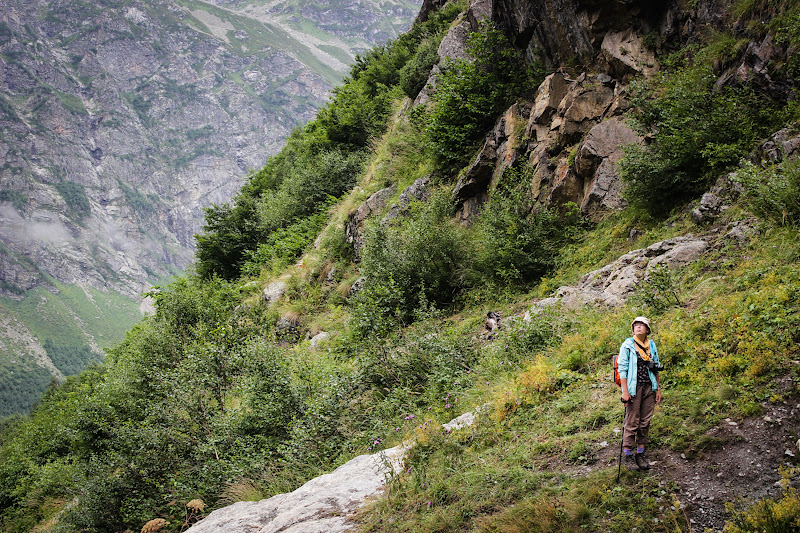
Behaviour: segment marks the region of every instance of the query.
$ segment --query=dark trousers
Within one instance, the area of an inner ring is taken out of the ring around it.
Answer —
[[[627,448],[632,448],[637,445],[642,446],[650,442],[648,434],[649,430],[650,422],[653,416],[655,407],[655,393],[652,388],[651,384],[648,379],[646,383],[638,384],[636,390],[636,395],[631,398],[627,405],[624,425],[623,446]]]

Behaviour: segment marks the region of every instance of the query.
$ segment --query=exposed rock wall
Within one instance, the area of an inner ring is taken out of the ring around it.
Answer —
[[[92,10],[91,5],[10,0],[0,8],[3,30],[0,39],[0,124],[6,133],[0,140],[0,189],[16,203],[4,203],[0,239],[16,259],[13,278],[20,279],[25,269],[21,258],[31,259],[40,269],[64,283],[85,282],[101,290],[112,289],[137,298],[147,281],[186,267],[192,259],[193,235],[201,228],[204,206],[229,201],[249,169],[261,168],[267,156],[277,151],[294,126],[312,117],[331,84],[286,52],[277,49],[239,54],[231,47],[234,27],[205,11],[189,11],[168,0]],[[281,112],[266,106],[254,94],[284,101]],[[250,42],[256,37],[240,33],[241,42]],[[74,205],[83,198],[79,213]]]
[[[627,96],[627,83],[634,75],[653,76],[659,69],[656,54],[680,48],[709,28],[728,29],[733,22],[726,6],[719,0],[702,0],[690,6],[674,0],[669,2],[650,2],[643,0],[484,0],[472,2],[462,21],[452,27],[439,50],[441,57],[465,58],[464,44],[480,16],[488,17],[506,32],[514,46],[526,51],[529,60],[539,62],[554,71],[541,85],[534,100],[508,110],[488,135],[480,152],[460,176],[454,190],[458,219],[468,224],[477,214],[505,169],[525,157],[532,174],[531,189],[534,200],[540,204],[560,208],[568,203],[577,204],[584,215],[592,216],[623,207],[622,186],[616,166],[626,145],[646,143],[626,122],[624,117],[630,106]],[[750,42],[739,58],[715,65],[719,86],[744,82],[753,83],[778,98],[787,98],[787,88],[770,78],[770,63],[786,61],[790,50],[775,46],[768,34],[764,39]],[[438,65],[413,105],[427,104],[435,88]],[[523,117],[529,121],[521,139],[507,126]]]

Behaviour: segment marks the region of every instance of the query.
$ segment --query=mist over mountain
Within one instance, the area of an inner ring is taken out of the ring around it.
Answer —
[[[14,402],[1,401],[0,415],[28,406],[51,378],[71,373],[101,356],[101,348],[118,339],[138,317],[142,291],[185,268],[193,261],[194,235],[202,228],[204,207],[229,201],[250,171],[260,168],[296,126],[311,119],[358,54],[405,31],[418,8],[411,2],[232,2],[103,0],[67,2],[9,0],[0,7],[0,313],[2,324],[26,342],[13,342],[9,336],[0,347],[0,366],[7,371],[0,386],[0,397],[15,396]],[[58,350],[70,352],[69,363],[59,361]]]

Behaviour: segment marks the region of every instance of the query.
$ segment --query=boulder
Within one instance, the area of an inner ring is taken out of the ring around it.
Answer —
[[[363,288],[366,281],[366,277],[362,276],[357,279],[351,286],[348,292],[348,297],[354,296]]]
[[[395,219],[406,211],[407,207],[413,200],[426,201],[429,196],[429,192],[428,185],[430,181],[430,175],[417,179],[414,183],[403,190],[397,202],[391,206],[382,220],[385,223]]]
[[[390,477],[400,472],[403,466],[403,458],[413,443],[406,442],[375,454],[357,456],[332,472],[313,479],[291,493],[279,494],[257,502],[239,502],[212,512],[205,518],[188,529],[186,533],[239,533],[243,532],[272,533],[339,533],[352,530],[353,526],[349,519],[364,503],[367,499],[382,490]],[[474,411],[465,413],[441,426],[448,433],[473,425],[477,415],[489,407],[485,404]]]
[[[467,13],[467,18],[469,21],[473,31],[477,31],[484,20],[491,20],[493,8],[494,0],[471,0]]]
[[[353,245],[356,261],[360,260],[360,250],[363,245],[362,232],[365,221],[375,212],[384,208],[388,199],[395,193],[395,187],[388,187],[378,191],[369,197],[362,205],[349,215],[347,222],[345,224],[345,233],[347,242]]]
[[[491,19],[493,4],[492,0],[472,0],[464,18],[452,26],[441,42],[437,51],[441,63],[447,60],[458,60],[471,61],[472,59],[467,52],[466,44],[470,33],[478,30],[482,21]],[[427,104],[436,87],[437,77],[441,72],[441,68],[438,63],[432,69],[425,85],[414,100],[413,107]],[[422,10],[428,2],[426,0]]]
[[[797,132],[795,127],[789,127],[778,131],[766,142],[761,147],[761,151],[763,158],[772,163],[776,163],[794,157],[800,156],[800,136]]]
[[[568,158],[561,158],[558,161],[553,177],[552,188],[548,198],[548,204],[555,207],[559,207],[571,202],[576,204],[580,203],[583,196],[583,183],[569,164]]]
[[[697,224],[706,223],[718,217],[721,213],[723,209],[723,202],[721,198],[713,193],[707,192],[702,197],[697,207],[692,210],[691,216],[693,221]]]
[[[399,472],[406,447],[401,445],[377,454],[358,456],[330,473],[313,479],[291,493],[277,495],[258,502],[239,502],[212,512],[205,518],[186,531],[193,533],[239,533],[244,531],[263,533],[338,533],[348,531],[353,527],[348,518],[364,503],[365,499],[379,491],[392,473]]]
[[[641,37],[631,29],[618,32],[609,32],[605,34],[601,46],[602,55],[608,64],[610,73],[615,77],[620,79],[638,74],[643,74],[647,77],[652,76],[657,70],[657,63],[654,53],[645,47]]]
[[[311,348],[315,348],[322,342],[323,342],[329,338],[329,333],[323,331],[315,335],[310,339],[309,343]]]
[[[645,248],[628,252],[613,262],[597,270],[585,274],[576,285],[559,287],[555,297],[546,300],[550,306],[560,303],[569,308],[576,309],[586,305],[604,305],[612,307],[621,307],[633,293],[638,283],[649,278],[649,274],[655,267],[663,265],[670,269],[686,265],[698,259],[708,248],[708,242],[704,239],[688,235],[661,241]]]
[[[271,283],[262,291],[262,302],[267,305],[278,301],[285,293],[288,285],[283,281],[278,280]]]
[[[440,61],[444,61],[448,58],[452,60],[469,60],[471,59],[466,50],[466,45],[468,37],[472,30],[472,28],[469,20],[465,18],[458,23],[452,26],[441,42],[438,49],[438,53]]]

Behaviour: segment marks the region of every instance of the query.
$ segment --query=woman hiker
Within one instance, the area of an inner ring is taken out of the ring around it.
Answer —
[[[662,398],[659,377],[659,371],[663,369],[660,363],[655,343],[647,338],[650,333],[650,323],[647,318],[639,316],[634,319],[631,325],[633,335],[622,343],[618,358],[618,371],[621,379],[622,401],[626,406],[623,437],[622,443],[626,466],[633,470],[648,470],[650,465],[645,452],[646,446],[649,442],[649,427],[656,405]]]

